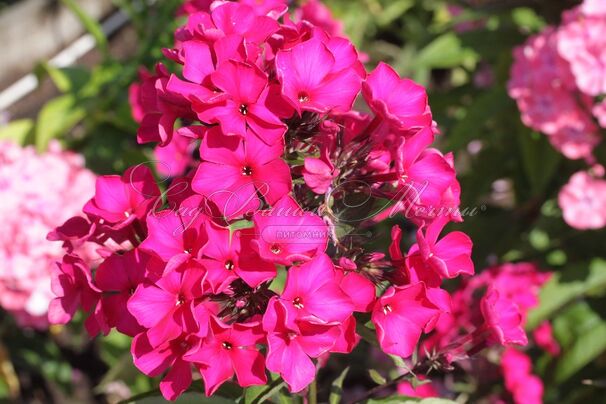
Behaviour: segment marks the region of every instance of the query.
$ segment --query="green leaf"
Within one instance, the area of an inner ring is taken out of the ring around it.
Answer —
[[[349,370],[349,367],[346,367],[336,379],[332,382],[329,398],[329,404],[339,404],[341,401],[343,390],[343,384]]]
[[[382,26],[386,26],[390,24],[394,21],[399,18],[411,8],[415,5],[413,0],[398,0],[396,1],[391,1],[388,6],[383,9],[381,13],[377,16],[376,21],[377,25]]]
[[[279,377],[278,377],[268,385],[260,386],[256,386],[245,388],[244,403],[247,404],[257,404],[266,402],[268,399],[278,393],[281,388],[285,385],[283,380]]]
[[[369,369],[368,372],[368,373],[370,377],[376,384],[381,385],[385,384],[388,381],[383,376],[379,374],[377,370],[373,369]]]
[[[389,354],[388,356],[392,359],[394,363],[397,367],[402,368],[408,370],[410,370],[403,358],[396,355]]]
[[[579,302],[560,316],[554,320],[554,332],[563,346],[563,353],[559,358],[555,370],[555,381],[562,382],[566,380],[606,351],[606,322],[594,311],[591,308],[587,302]]]
[[[35,141],[36,146],[39,151],[45,151],[50,140],[66,134],[71,129],[82,119],[86,116],[86,110],[78,104],[76,97],[72,94],[66,94],[53,99],[45,104],[38,116],[36,124]]]
[[[532,330],[538,326],[542,321],[552,317],[555,312],[561,309],[570,302],[587,295],[603,292],[606,287],[606,261],[601,259],[595,259],[589,264],[583,264],[569,268],[565,271],[554,273],[551,278],[543,287],[540,293],[540,302],[539,306],[530,312],[527,323],[527,329]]]
[[[422,67],[435,68],[450,68],[459,66],[469,61],[474,61],[476,57],[475,52],[468,48],[463,48],[461,41],[454,33],[447,33],[440,36],[435,39],[419,52],[415,60],[414,64],[416,68]]]
[[[378,341],[376,336],[376,332],[367,327],[362,323],[358,322],[356,325],[356,331],[360,336],[363,339],[367,342],[374,346],[379,346]]]
[[[92,18],[85,12],[82,9],[75,0],[61,0],[62,3],[74,13],[84,27],[94,38],[100,51],[106,58],[109,57],[108,46],[108,41],[99,23]]]
[[[522,159],[527,176],[529,179],[532,191],[534,195],[541,194],[545,189],[555,174],[558,166],[562,159],[561,154],[556,152],[550,144],[546,136],[534,133],[530,137],[525,129],[518,131],[518,138],[521,150]]]
[[[486,121],[488,117],[492,117],[500,113],[509,101],[505,90],[499,87],[497,87],[492,90],[486,92],[476,97],[470,105],[464,111],[465,115],[455,124],[451,131],[445,132],[445,138],[447,142],[445,149],[452,150],[458,150],[467,146],[470,141],[481,137],[478,131],[478,124]]]
[[[30,119],[23,119],[10,122],[8,125],[0,127],[0,140],[9,139],[20,145],[24,145],[27,141],[28,137],[33,134],[34,122]]]
[[[286,281],[287,273],[286,269],[282,266],[278,266],[277,269],[277,274],[273,281],[271,283],[269,289],[279,294],[282,293],[283,290],[285,286]]]
[[[80,67],[70,67],[58,68],[44,62],[44,63],[39,64],[38,69],[40,69],[43,73],[48,75],[58,89],[63,93],[67,93],[69,92],[76,93],[86,85],[91,80],[91,73],[87,69]]]
[[[520,7],[512,10],[512,18],[516,25],[528,31],[537,32],[544,28],[546,24],[545,20],[536,13],[533,9],[524,7]]]
[[[235,402],[230,399],[215,395],[211,397],[206,397],[202,392],[187,392],[171,403],[180,404],[232,404]],[[168,402],[157,392],[157,394],[139,398],[134,397],[123,403],[152,404],[164,404]]]
[[[232,234],[238,230],[250,228],[254,227],[254,225],[252,221],[246,220],[239,220],[229,225],[230,233]]]

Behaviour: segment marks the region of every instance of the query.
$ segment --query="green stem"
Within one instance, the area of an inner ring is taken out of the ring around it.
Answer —
[[[317,404],[317,383],[315,378],[309,387],[308,398],[308,404]]]

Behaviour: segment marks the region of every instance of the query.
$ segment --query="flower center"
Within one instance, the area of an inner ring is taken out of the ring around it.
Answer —
[[[250,166],[246,166],[242,168],[242,175],[245,176],[251,176],[253,172],[251,167]]]
[[[241,114],[246,116],[248,113],[248,106],[244,104],[241,104],[239,107],[239,111]]]
[[[281,253],[281,249],[279,245],[277,244],[273,244],[270,248],[270,250],[272,253],[277,255]]]
[[[308,93],[304,91],[300,91],[298,94],[298,101],[302,103],[308,102],[310,99],[309,95]]]
[[[385,315],[388,313],[392,312],[393,311],[392,307],[388,304],[387,304],[383,306],[383,311]]]
[[[297,298],[293,299],[293,306],[298,309],[303,309],[304,307],[302,300],[300,297],[295,297]]]
[[[229,260],[225,262],[225,269],[229,271],[233,270],[234,268],[234,264],[232,260]]]
[[[179,294],[176,302],[176,306],[179,306],[185,303],[185,297],[181,294]]]
[[[225,341],[223,342],[222,343],[222,347],[227,350],[231,350],[233,346],[232,345],[231,343]]]

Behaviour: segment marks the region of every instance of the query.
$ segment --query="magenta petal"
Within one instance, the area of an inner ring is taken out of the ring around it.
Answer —
[[[206,77],[214,71],[214,66],[210,49],[206,43],[198,41],[187,41],[183,43],[183,49],[184,59],[183,76],[188,80],[195,83],[202,83]]]
[[[356,97],[359,92],[361,84],[361,77],[353,70],[350,69],[335,73],[329,76],[323,81],[322,85],[311,91],[310,98],[310,105],[315,107],[310,110],[315,110],[318,112],[329,110],[333,110],[337,112],[346,112],[350,110]]]
[[[127,185],[122,182],[122,177],[116,175],[102,176],[96,180],[94,204],[99,210],[96,214],[113,223],[127,219],[124,212],[130,212],[131,208]]]
[[[301,335],[297,338],[299,344],[305,353],[311,357],[316,358],[329,351],[333,347],[340,335],[340,330],[338,325],[333,325],[317,324],[306,321],[299,321],[297,322]]]
[[[376,290],[374,285],[368,278],[353,272],[351,273],[346,273],[342,279],[340,285],[341,289],[349,296],[354,305],[354,311],[365,312],[370,311],[375,300],[376,296]]]
[[[261,353],[253,349],[244,349],[238,348],[231,351],[232,361],[239,385],[245,387],[255,385],[263,385],[268,381],[265,372],[265,358]]]
[[[167,341],[170,341],[179,337],[184,330],[181,322],[178,316],[180,313],[174,310],[167,315],[161,317],[157,324],[148,329],[147,333],[149,341],[152,346],[159,346]]]
[[[48,313],[48,319],[50,324],[67,324],[72,318],[79,306],[79,296],[75,295],[70,297],[60,297],[53,299],[50,303]]]
[[[145,374],[152,377],[160,375],[171,363],[175,358],[168,343],[162,345],[156,348],[152,347],[145,333],[141,333],[134,338],[132,342],[131,351],[135,366]]]
[[[376,318],[375,324],[377,331],[378,337],[382,350],[387,353],[407,358],[412,354],[422,332],[422,328],[411,322],[406,318],[398,315],[393,314]]]
[[[299,392],[309,385],[313,380],[315,376],[316,370],[312,361],[305,353],[298,343],[294,343],[287,345],[280,337],[270,337],[268,341],[269,343],[269,349],[267,359],[267,368],[271,371],[279,373],[287,384],[291,392]]]
[[[327,322],[342,322],[353,313],[354,306],[350,298],[343,292],[335,281],[328,283],[315,291],[312,296],[306,299],[305,310],[310,313]]]
[[[151,328],[157,324],[174,309],[178,298],[174,295],[156,286],[148,285],[140,285],[128,302],[128,309],[139,322],[142,325],[147,328]]]
[[[160,383],[160,390],[164,398],[171,401],[177,398],[191,385],[192,379],[192,372],[190,363],[184,361],[180,359],[177,359],[169,371]]]
[[[220,65],[215,73],[212,74],[211,78],[214,84],[219,88],[232,96],[235,101],[245,104],[251,104],[256,102],[267,84],[267,76],[257,66],[246,63],[230,60]]]
[[[254,176],[256,189],[263,195],[269,204],[274,204],[282,197],[290,192],[292,188],[292,183],[290,170],[288,164],[280,159],[276,159],[264,165],[256,166]]]
[[[223,383],[231,378],[234,374],[233,365],[229,355],[226,350],[219,348],[204,348],[204,344],[200,351],[195,355],[199,358],[203,358],[203,365],[199,367],[201,373],[204,380],[206,396],[211,396]]]

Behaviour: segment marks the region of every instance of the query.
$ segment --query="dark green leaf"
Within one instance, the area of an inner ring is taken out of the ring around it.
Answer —
[[[414,61],[415,68],[421,67],[438,68],[450,68],[458,66],[470,61],[474,61],[476,57],[475,53],[471,50],[467,48],[463,48],[460,40],[454,33],[447,33],[438,37],[421,50]]]
[[[590,307],[586,302],[580,302],[569,309],[554,321],[554,331],[563,345],[563,353],[558,359],[555,371],[555,380],[558,382],[563,382],[582,368],[606,351],[606,322],[595,312]]]
[[[368,373],[370,377],[376,384],[381,385],[385,384],[388,381],[380,374],[379,374],[377,370],[373,369],[369,369],[368,372]]]
[[[333,382],[331,388],[329,399],[329,404],[338,404],[341,402],[341,398],[343,393],[343,384],[349,370],[349,367],[346,367],[341,373]]]
[[[86,69],[79,67],[70,67],[58,68],[46,63],[42,63],[38,66],[43,72],[49,76],[59,91],[63,93],[76,93],[88,83],[91,78],[91,73]]]
[[[562,272],[556,272],[543,288],[540,293],[540,305],[529,313],[527,324],[527,329],[531,330],[535,328],[544,320],[549,318],[557,311],[573,300],[583,296],[606,288],[606,261],[599,259],[595,259],[589,264],[572,267]]]
[[[250,387],[245,389],[244,402],[246,404],[257,404],[266,402],[268,399],[278,393],[278,392],[284,385],[284,381],[278,377],[268,385],[260,386],[256,386]]]
[[[61,0],[62,3],[73,12],[87,31],[92,35],[96,42],[99,49],[105,57],[109,56],[107,39],[99,23],[93,19],[85,12],[82,9],[75,0]]]

